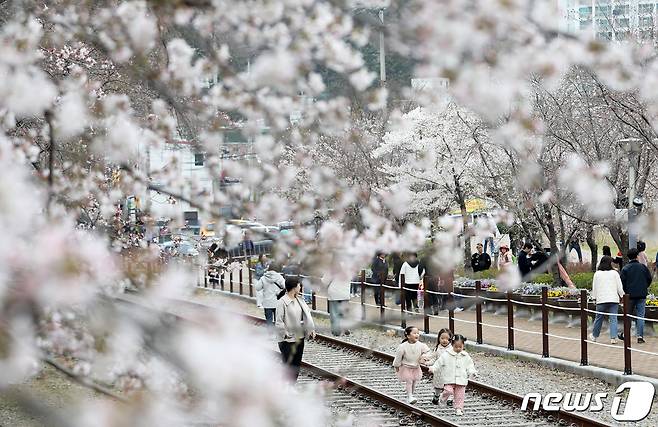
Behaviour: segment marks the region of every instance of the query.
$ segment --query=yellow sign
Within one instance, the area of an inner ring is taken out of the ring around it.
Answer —
[[[487,210],[486,202],[482,199],[471,199],[466,201],[466,207],[467,213],[471,213],[480,212]],[[453,215],[457,215],[461,213],[460,209],[456,209],[450,212]]]

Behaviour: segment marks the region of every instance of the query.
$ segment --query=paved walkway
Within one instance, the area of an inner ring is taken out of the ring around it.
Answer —
[[[566,323],[553,323],[553,317],[549,322],[549,356],[581,363],[581,353],[579,311],[574,313],[579,317],[575,319],[576,327],[567,327],[567,319],[562,320]],[[598,342],[606,345],[588,343],[588,359],[589,365],[608,368],[624,372],[624,359],[623,342],[619,341],[617,345],[610,345],[607,321],[603,326]],[[524,307],[515,306],[514,333],[515,349],[541,355],[542,351],[541,319],[531,320],[522,313]],[[632,363],[633,373],[658,378],[658,356],[641,353],[639,351],[652,352],[658,354],[658,337],[646,335],[646,344],[638,344],[633,336],[630,347],[639,350],[632,352]],[[482,321],[482,331],[483,343],[505,348],[508,348],[507,313],[495,314],[491,312],[483,312]],[[466,336],[468,340],[476,342],[476,313],[474,308],[455,313],[455,332]],[[400,306],[395,304],[393,298],[387,298],[384,324],[400,325]],[[441,328],[448,327],[448,313],[445,309],[436,316],[430,316],[430,333],[437,333]],[[407,314],[407,325],[417,326],[422,330],[424,326],[424,315]],[[380,311],[378,307],[367,306],[367,321],[376,322],[380,321]],[[323,298],[318,297],[317,309],[326,311],[326,304]],[[360,313],[360,298],[353,298],[351,306]],[[365,304],[374,304],[374,298],[369,294]],[[648,334],[651,323],[645,321],[645,335]],[[588,335],[591,331],[591,320],[590,318]],[[622,322],[620,321],[618,330],[622,330]]]
[[[580,330],[579,321],[575,318],[576,327],[569,327],[564,323],[553,323],[552,318],[549,327],[549,356],[580,363],[581,357]],[[640,351],[658,353],[658,337],[652,335],[651,322],[645,322],[645,344],[637,344],[635,337],[631,341],[632,355],[632,363],[633,373],[658,379],[658,355],[645,354]],[[623,345],[621,341],[615,346],[610,345],[607,321],[603,326],[599,340],[603,345],[588,343],[588,365],[603,367],[624,372],[624,356]],[[526,307],[516,305],[515,311],[515,350],[542,355],[541,320],[533,320],[520,316]],[[507,313],[495,314],[491,312],[483,312],[483,343],[505,348],[508,348]],[[476,314],[473,308],[455,314],[455,332],[466,336],[468,340],[476,342]],[[384,324],[400,325],[400,306],[395,304],[393,296],[387,296]],[[367,291],[366,306],[366,321],[377,323],[381,322],[380,309],[374,305],[374,299],[371,293]],[[436,333],[449,324],[447,311],[441,311],[438,316],[430,316],[430,333]],[[422,315],[407,314],[407,325],[417,326],[422,330],[424,326],[424,319]],[[360,318],[362,310],[359,298],[353,298],[350,305],[353,318]],[[316,310],[327,312],[327,299],[319,295],[316,299]],[[239,292],[238,278],[236,273],[233,288],[235,293]],[[242,289],[245,295],[249,295],[249,288],[246,279]],[[225,283],[225,290],[229,290],[229,284]],[[623,325],[620,317],[619,331]],[[591,332],[591,318],[588,330]]]

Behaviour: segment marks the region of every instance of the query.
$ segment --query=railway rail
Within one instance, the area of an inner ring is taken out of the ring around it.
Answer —
[[[305,347],[303,369],[314,377],[324,379],[339,385],[332,395],[340,400],[345,398],[345,393],[359,401],[365,412],[383,412],[377,419],[385,425],[411,425],[464,426],[585,426],[600,427],[608,424],[582,415],[561,410],[554,412],[536,411],[520,411],[522,396],[476,381],[469,381],[464,417],[457,417],[452,410],[431,404],[433,390],[430,376],[425,374],[415,394],[419,402],[411,406],[404,401],[404,392],[391,367],[393,355],[375,350],[318,333],[316,339],[308,341]],[[213,307],[189,300],[175,300],[176,308],[184,312],[183,306],[193,307],[197,310],[217,310]],[[263,318],[243,313],[232,313],[245,319],[251,324],[262,326],[265,322]],[[132,299],[121,299],[127,303],[139,304]]]

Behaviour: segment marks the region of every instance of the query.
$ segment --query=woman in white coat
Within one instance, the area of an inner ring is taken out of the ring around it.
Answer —
[[[267,325],[274,325],[275,321],[275,310],[277,306],[277,296],[281,291],[285,289],[285,280],[281,274],[277,272],[278,267],[273,264],[268,269],[256,283],[254,286],[257,292],[263,292],[262,304]]]
[[[285,280],[285,291],[280,292],[280,297],[277,302],[276,311],[276,320],[275,324],[278,338],[278,344],[281,354],[283,362],[289,367],[291,381],[295,383],[299,374],[304,348],[305,338],[315,338],[315,327],[310,310],[301,295],[301,286],[299,280],[294,277],[290,277]]]
[[[423,273],[421,266],[416,253],[412,253],[408,255],[407,259],[403,264],[400,271],[400,285],[402,282],[402,278],[404,277],[404,290],[406,310],[409,311],[418,311],[418,291]]]
[[[609,313],[610,334],[611,344],[617,344],[617,316],[619,309],[620,298],[623,298],[624,293],[620,275],[612,266],[613,258],[609,256],[603,256],[596,272],[593,277],[592,292],[592,297],[596,302],[596,309],[597,313],[594,321],[592,334],[590,340],[595,341],[599,336],[601,329],[604,315],[599,313]]]

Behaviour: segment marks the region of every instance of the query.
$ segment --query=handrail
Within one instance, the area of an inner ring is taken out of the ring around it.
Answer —
[[[578,300],[572,300],[577,306],[569,307],[550,304],[546,287],[542,287],[542,294],[537,296],[538,302],[528,302],[515,299],[516,294],[510,291],[505,292],[507,299],[485,297],[480,281],[476,281],[473,296],[453,291],[445,292],[407,287],[402,274],[398,286],[391,286],[383,276],[378,283],[369,283],[365,277],[365,271],[361,271],[359,281],[350,281],[349,285],[358,285],[361,289],[360,301],[350,301],[351,305],[361,305],[361,319],[366,321],[368,308],[379,310],[379,323],[385,323],[395,312],[399,313],[400,327],[405,328],[409,317],[417,318],[422,316],[426,334],[430,329],[430,319],[447,319],[450,327],[454,330],[455,322],[475,325],[477,343],[484,343],[483,327],[498,329],[507,329],[508,349],[514,351],[515,333],[523,333],[541,336],[543,357],[549,357],[549,339],[580,342],[581,365],[588,365],[588,345],[624,349],[624,374],[632,374],[632,353],[638,353],[658,357],[657,353],[630,347],[630,325],[633,320],[643,320],[647,322],[658,322],[658,320],[637,316],[629,313],[630,301],[629,296],[625,294],[622,303],[623,313],[607,313],[590,309],[587,294],[583,289]],[[624,347],[591,341],[587,331],[589,315],[620,317],[623,325],[624,335]],[[243,295],[245,283],[249,289],[249,296],[253,297],[253,277],[251,268],[246,280],[241,268],[238,272],[209,273],[208,266],[204,266],[204,282],[199,281],[198,286],[215,289],[219,288]],[[456,317],[454,308],[448,307],[448,317],[434,314],[429,299],[434,295],[441,298],[452,299],[451,304],[455,305],[459,299],[470,302],[475,308],[476,320],[472,320]],[[572,324],[580,319],[580,338],[550,333],[549,318],[551,313],[568,313],[572,319]],[[523,329],[515,326],[514,306],[521,307],[530,307],[541,314],[541,332]],[[483,322],[483,305],[493,303],[497,309],[496,314],[505,313],[507,324],[499,325]],[[317,294],[315,290],[305,289],[303,295],[311,298],[313,309],[317,309],[316,299],[329,300],[326,295]],[[385,306],[385,297],[397,293],[400,297],[400,307],[396,308]],[[404,303],[409,293],[413,294],[412,300],[424,305],[419,312],[414,311]],[[374,303],[367,302],[366,291],[370,287],[377,296]],[[422,298],[416,298],[415,292],[422,292]],[[297,275],[304,278],[312,278],[313,276]],[[328,304],[323,304],[329,310]]]

